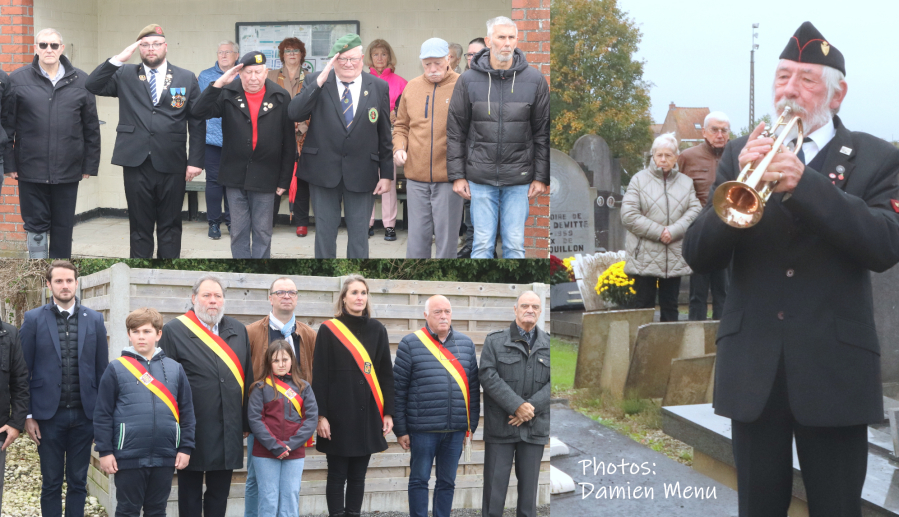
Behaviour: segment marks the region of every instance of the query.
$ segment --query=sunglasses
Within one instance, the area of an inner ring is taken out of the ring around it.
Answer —
[[[37,44],[41,50],[47,49],[48,45],[49,45],[52,50],[58,50],[60,46],[60,43],[50,43],[42,42]]]

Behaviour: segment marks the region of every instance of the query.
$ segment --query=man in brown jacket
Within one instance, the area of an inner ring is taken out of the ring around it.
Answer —
[[[704,142],[682,152],[678,160],[678,167],[681,172],[693,179],[695,192],[703,208],[713,194],[710,190],[715,183],[718,164],[730,136],[730,125],[727,115],[719,111],[709,113],[705,118],[702,131]],[[707,320],[707,302],[710,287],[713,301],[713,320],[720,320],[725,300],[727,285],[727,270],[720,270],[707,274],[691,274],[690,281],[689,319],[693,321]]]
[[[314,346],[317,334],[311,327],[296,320],[294,314],[297,304],[298,296],[296,284],[288,276],[275,279],[270,288],[269,299],[271,306],[271,314],[251,324],[246,327],[250,348],[254,379],[261,379],[263,372],[263,363],[269,343],[279,339],[287,340],[293,347],[295,356],[299,363],[299,369],[303,379],[311,384]],[[258,505],[258,491],[252,453],[253,445],[253,434],[247,436],[247,477],[245,491],[245,516],[256,516]]]
[[[434,235],[436,242],[436,258],[457,258],[458,233],[462,218],[463,198],[453,192],[453,184],[447,179],[446,142],[446,126],[450,99],[459,75],[449,68],[448,43],[440,38],[431,38],[422,44],[420,57],[425,74],[408,82],[401,98],[393,135],[394,161],[397,166],[403,166],[407,183],[407,195],[409,227],[406,258],[431,258],[431,240]]]

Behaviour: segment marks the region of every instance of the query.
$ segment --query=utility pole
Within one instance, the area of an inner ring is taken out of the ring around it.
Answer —
[[[754,98],[754,52],[760,47],[756,42],[758,35],[758,31],[759,23],[753,23],[752,26],[753,30],[751,51],[750,70],[749,110],[749,123],[748,127],[751,132],[754,128],[754,123],[755,119],[754,112],[755,99]]]

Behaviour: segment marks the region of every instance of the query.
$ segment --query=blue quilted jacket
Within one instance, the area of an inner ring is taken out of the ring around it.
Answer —
[[[463,393],[456,381],[440,362],[413,333],[404,337],[399,344],[394,367],[395,402],[394,433],[398,436],[404,436],[411,432],[423,432],[452,430],[457,431],[465,430],[468,424]],[[470,394],[471,432],[476,430],[480,414],[480,388],[475,345],[467,336],[451,330],[443,346],[458,360],[467,374]]]
[[[206,144],[221,147],[223,146],[222,121],[220,117],[207,120],[206,133]],[[216,62],[213,67],[203,70],[198,77],[198,81],[201,92],[205,90],[208,86],[224,75],[224,73]]]

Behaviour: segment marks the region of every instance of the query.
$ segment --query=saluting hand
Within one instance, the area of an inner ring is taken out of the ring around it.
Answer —
[[[217,88],[222,88],[224,85],[229,84],[236,78],[239,72],[243,67],[243,64],[237,64],[227,71],[218,79],[212,85]]]
[[[324,84],[328,77],[330,72],[333,68],[334,64],[340,55],[341,54],[337,54],[326,64],[317,78],[317,83],[320,89]]]
[[[138,47],[141,41],[137,41],[127,47],[119,54],[115,58],[115,60],[124,63],[130,59],[134,52]]]

